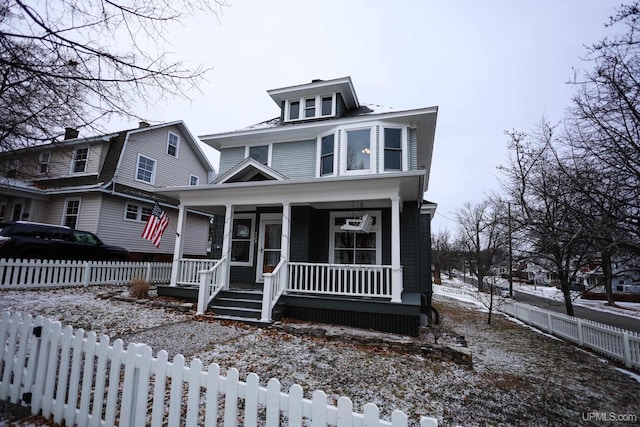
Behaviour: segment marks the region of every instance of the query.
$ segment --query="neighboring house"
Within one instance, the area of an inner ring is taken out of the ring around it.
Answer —
[[[438,107],[398,111],[360,103],[350,78],[346,77],[267,91],[279,109],[279,117],[238,131],[201,136],[202,141],[220,151],[220,174],[212,185],[202,188],[165,188],[159,192],[180,199],[181,209],[194,208],[223,216],[214,239],[214,257],[221,260],[216,270],[222,290],[209,306],[216,312],[239,318],[256,317],[255,309],[241,307],[240,301],[228,309],[229,288],[263,289],[265,279],[276,272],[284,290],[277,303],[288,317],[349,325],[417,335],[422,312],[428,315],[431,309],[430,222],[436,206],[423,200],[428,185]],[[187,263],[175,263],[172,287],[159,290],[167,294],[188,296],[188,290],[181,291],[180,286]],[[182,243],[180,239],[174,258],[181,258]],[[261,321],[276,317],[263,312]],[[251,295],[245,294],[238,300],[247,300]],[[179,222],[178,232],[185,226]]]
[[[141,121],[140,128],[80,139],[76,130],[68,128],[63,141],[0,153],[0,219],[8,221],[25,220],[67,226],[96,233],[105,243],[126,247],[130,252],[132,260],[171,260],[174,249],[178,201],[155,192],[156,188],[171,185],[203,186],[213,180],[213,168],[183,122],[179,121],[151,126]],[[207,252],[210,215],[190,211],[185,230],[185,255],[204,256]],[[158,202],[168,216],[170,223],[158,249],[140,236],[155,201]]]

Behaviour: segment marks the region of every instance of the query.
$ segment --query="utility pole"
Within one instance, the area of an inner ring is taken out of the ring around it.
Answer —
[[[512,203],[508,202],[508,259],[509,267],[508,269],[509,293],[510,298],[513,298],[513,288],[512,267],[513,258],[512,247],[512,234],[511,211],[511,204]]]

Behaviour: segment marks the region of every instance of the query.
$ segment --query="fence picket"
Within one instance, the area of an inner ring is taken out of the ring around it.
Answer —
[[[353,426],[353,404],[351,400],[347,397],[339,397],[337,404],[337,426],[342,427],[349,427]]]
[[[206,396],[206,403],[205,426],[212,426],[217,424],[218,408],[218,397],[220,378],[220,369],[219,365],[214,363],[209,365],[207,372],[206,387],[207,387]]]
[[[11,383],[11,379],[14,368],[14,356],[17,343],[17,338],[21,317],[17,312],[11,318],[7,320],[8,332],[8,339],[7,337],[8,346],[7,351],[4,355],[4,371],[2,377],[2,383],[0,389],[0,398],[6,400],[9,395]]]
[[[187,377],[189,384],[187,401],[186,426],[196,426],[198,423],[201,383],[202,375],[202,363],[197,357],[191,361]]]
[[[94,358],[97,347],[96,343],[97,339],[96,333],[92,331],[86,334],[86,341],[84,344],[84,351],[85,355],[84,360],[84,364],[80,394],[80,404],[77,419],[77,423],[79,427],[83,427],[87,425],[89,420],[89,410],[91,395],[91,391],[94,375]]]
[[[238,401],[239,379],[239,374],[238,370],[234,368],[231,368],[227,371],[225,389],[225,400],[224,423],[224,427],[237,427],[238,410],[237,399]]]
[[[115,419],[117,407],[117,401],[119,389],[121,368],[121,361],[124,354],[122,340],[116,339],[110,352],[110,364],[108,384],[107,398],[104,417],[104,424],[110,426],[115,425]]]
[[[155,381],[153,393],[153,400],[151,422],[151,427],[161,427],[163,424],[164,402],[166,387],[166,376],[168,360],[168,353],[164,350],[158,351],[154,372],[154,381]]]
[[[71,348],[71,342],[73,335],[73,329],[69,326],[65,326],[62,338],[60,341],[60,358],[58,374],[58,381],[53,404],[53,417],[55,423],[61,423],[62,420],[68,383]]]
[[[107,368],[110,337],[102,335],[99,343],[96,348],[95,355],[97,359],[96,368],[96,377],[94,391],[93,406],[89,425],[92,427],[97,427],[101,424],[105,391],[105,386],[107,375]]]
[[[181,401],[184,365],[184,358],[180,353],[173,358],[171,370],[171,383],[168,421],[169,425],[174,425],[176,426],[180,425],[181,407]]]
[[[302,387],[294,383],[289,390],[288,415],[289,427],[302,427],[303,423],[303,391]]]
[[[327,426],[327,396],[324,392],[320,390],[315,390],[312,395],[312,418],[314,427],[317,426]]]
[[[267,393],[266,404],[267,408],[266,413],[266,425],[270,426],[275,425],[279,425],[280,411],[280,397],[281,385],[279,381],[275,378],[271,378],[267,384]]]
[[[137,426],[147,425],[147,408],[149,393],[149,381],[150,369],[152,362],[152,348],[146,345],[142,345],[139,349],[139,356],[136,361],[136,368],[134,376],[134,401],[132,402],[133,416],[135,419],[132,425]]]
[[[76,412],[78,405],[78,392],[80,381],[80,375],[82,363],[82,349],[84,341],[84,329],[78,329],[75,333],[71,343],[72,350],[71,357],[71,364],[68,391],[66,399],[64,399],[65,406],[64,419],[70,425],[74,425]]]
[[[243,426],[254,427],[258,426],[258,412],[259,390],[259,378],[255,373],[251,373],[246,377],[245,394],[245,398],[244,421]]]

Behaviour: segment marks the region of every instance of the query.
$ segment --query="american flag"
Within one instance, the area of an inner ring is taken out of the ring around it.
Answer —
[[[151,241],[155,246],[159,248],[161,238],[168,225],[168,218],[157,202],[156,201],[143,231],[141,237]]]

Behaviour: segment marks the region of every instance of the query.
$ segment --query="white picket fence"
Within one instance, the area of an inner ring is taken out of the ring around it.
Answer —
[[[509,302],[501,306],[500,310],[526,323],[539,328],[551,334],[574,342],[583,347],[589,348],[613,359],[623,361],[626,367],[640,368],[640,334],[634,332],[621,329],[604,324],[549,311],[521,303]]]
[[[0,341],[4,343],[0,363],[0,399],[29,404],[34,415],[38,414],[69,426],[176,426],[222,425],[226,427],[241,425],[292,426],[408,426],[408,417],[398,409],[391,414],[391,421],[380,420],[378,407],[371,403],[365,405],[362,413],[354,412],[351,400],[345,397],[338,398],[337,407],[329,404],[327,394],[316,390],[310,399],[304,398],[302,388],[295,384],[285,393],[277,379],[269,380],[266,387],[262,387],[256,374],[250,373],[244,382],[240,381],[238,371],[231,367],[223,377],[217,364],[211,364],[205,370],[200,359],[194,359],[186,366],[183,355],[176,355],[171,362],[163,349],[154,358],[150,347],[140,344],[131,344],[124,350],[122,340],[117,339],[111,344],[107,336],[98,337],[92,332],[86,333],[40,317],[4,312],[0,321]],[[437,427],[437,419],[421,417],[420,427]]]
[[[19,289],[68,286],[80,286],[114,284],[130,284],[134,278],[141,278],[153,283],[166,283],[170,281],[172,264],[168,262],[131,262],[107,261],[45,260],[0,259],[0,289]]]
[[[612,359],[624,362],[626,367],[640,368],[640,334],[600,323],[546,310],[526,304],[506,300],[499,307],[500,311],[558,337],[577,343],[579,346],[589,348]],[[441,285],[433,285],[434,293],[460,295],[472,298],[478,299],[477,292],[459,288],[455,288]]]

